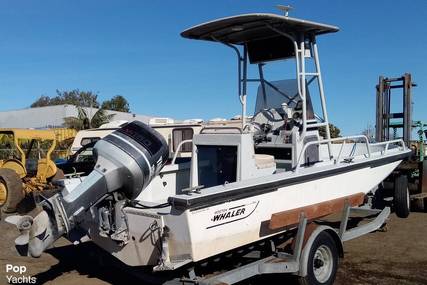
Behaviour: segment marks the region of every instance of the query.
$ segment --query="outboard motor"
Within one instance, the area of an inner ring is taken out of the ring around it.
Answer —
[[[93,171],[70,193],[64,191],[53,196],[41,203],[42,208],[34,217],[30,216],[9,216],[6,221],[15,224],[22,234],[15,240],[18,251],[21,255],[40,256],[42,252],[64,233],[68,233],[86,217],[87,211],[94,205],[101,203],[103,199],[116,193],[128,200],[135,199],[159,172],[167,161],[169,154],[168,145],[162,136],[152,128],[138,121],[134,121],[124,126],[96,143],[94,147],[94,154],[97,162]]]

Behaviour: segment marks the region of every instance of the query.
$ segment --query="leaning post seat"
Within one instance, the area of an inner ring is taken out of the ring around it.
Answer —
[[[256,154],[254,155],[255,161],[255,163],[258,169],[262,169],[275,167],[276,165],[274,158],[275,157],[271,155],[261,154]]]

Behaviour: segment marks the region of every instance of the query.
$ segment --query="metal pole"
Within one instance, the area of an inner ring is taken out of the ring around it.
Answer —
[[[240,52],[239,52],[236,47],[236,49],[238,54],[238,91],[239,97],[242,93],[241,94],[242,89],[242,81],[241,77],[242,69],[242,57],[240,56]]]
[[[383,134],[383,116],[384,112],[383,107],[384,107],[383,88],[383,76],[380,76],[378,85],[376,87],[376,94],[377,98],[376,103],[376,131],[375,138],[376,142],[380,142],[383,141],[382,132]]]
[[[389,107],[388,101],[389,103],[389,98],[387,92],[387,87],[386,78],[383,78],[382,83],[382,89],[380,89],[382,93],[383,99],[383,113],[382,117],[383,123],[382,137],[382,141],[386,141],[388,136],[387,137],[388,128],[387,119],[388,121],[389,112],[388,105]]]
[[[263,94],[263,109],[266,109],[267,107],[267,102],[266,93],[264,77],[263,72],[263,66],[264,64],[260,63],[262,64],[258,64],[259,74],[261,82],[261,86]]]
[[[327,113],[326,102],[324,94],[323,82],[321,72],[320,64],[317,45],[315,38],[314,37],[312,41],[313,47],[315,64],[318,81],[319,92],[321,100],[322,110],[323,114],[323,118],[326,123],[325,127],[326,129],[326,133],[327,139],[330,139],[330,130],[328,117]],[[332,157],[332,152],[331,141],[330,143],[329,141],[328,146],[329,157]]]
[[[302,110],[303,128],[302,133],[300,139],[303,140],[305,136],[307,127],[306,104],[306,90],[305,77],[306,79],[305,72],[305,42],[304,35],[300,35],[300,59],[301,63],[300,64],[301,72],[299,73],[299,77],[301,89],[301,93],[300,95],[302,98],[303,106]]]
[[[391,110],[391,93],[390,82],[389,81],[385,82],[386,85],[384,86],[386,94],[386,100],[387,98],[386,105],[387,103],[386,110],[386,124],[385,122],[386,127],[385,140],[390,140],[390,128]]]
[[[242,91],[241,99],[242,109],[242,131],[244,130],[246,123],[246,104],[247,84],[247,49],[245,45],[244,49],[243,62],[243,68]]]
[[[411,74],[405,72],[402,85],[404,86],[403,95],[403,110],[404,119],[403,128],[403,139],[407,146],[409,147],[411,138],[412,124],[412,96],[411,91],[412,85],[411,78]]]

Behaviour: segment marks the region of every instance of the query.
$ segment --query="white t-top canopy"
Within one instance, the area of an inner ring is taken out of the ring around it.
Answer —
[[[336,32],[340,29],[335,26],[273,14],[257,13],[255,14],[246,14],[223,18],[204,23],[185,30],[181,34],[184,38],[213,41],[218,41],[229,44],[235,44],[242,45],[248,42],[276,37],[279,35],[271,27],[286,33],[291,34],[298,35],[302,34],[307,35],[317,35]]]

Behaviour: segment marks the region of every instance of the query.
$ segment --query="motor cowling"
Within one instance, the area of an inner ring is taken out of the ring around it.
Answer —
[[[169,149],[164,137],[152,128],[138,121],[135,121],[128,124],[107,136],[96,144],[94,148],[97,161],[95,169],[105,172],[109,170],[103,165],[106,160],[113,161],[117,164],[125,168],[125,170],[120,172],[118,179],[123,182],[122,189],[127,198],[132,199],[136,198],[158,173],[167,161],[169,156]],[[107,182],[112,182],[109,185],[110,191],[117,187],[111,179],[107,178]],[[124,156],[121,152],[119,156],[119,151],[124,152]]]
[[[63,197],[63,202],[66,213],[70,216],[77,215],[83,210],[88,208],[103,196],[108,193],[119,191],[124,194],[127,199],[135,199],[159,172],[167,161],[169,154],[168,145],[162,136],[152,128],[141,122],[135,121],[129,123],[97,142],[94,147],[96,162],[94,170],[70,193]]]

